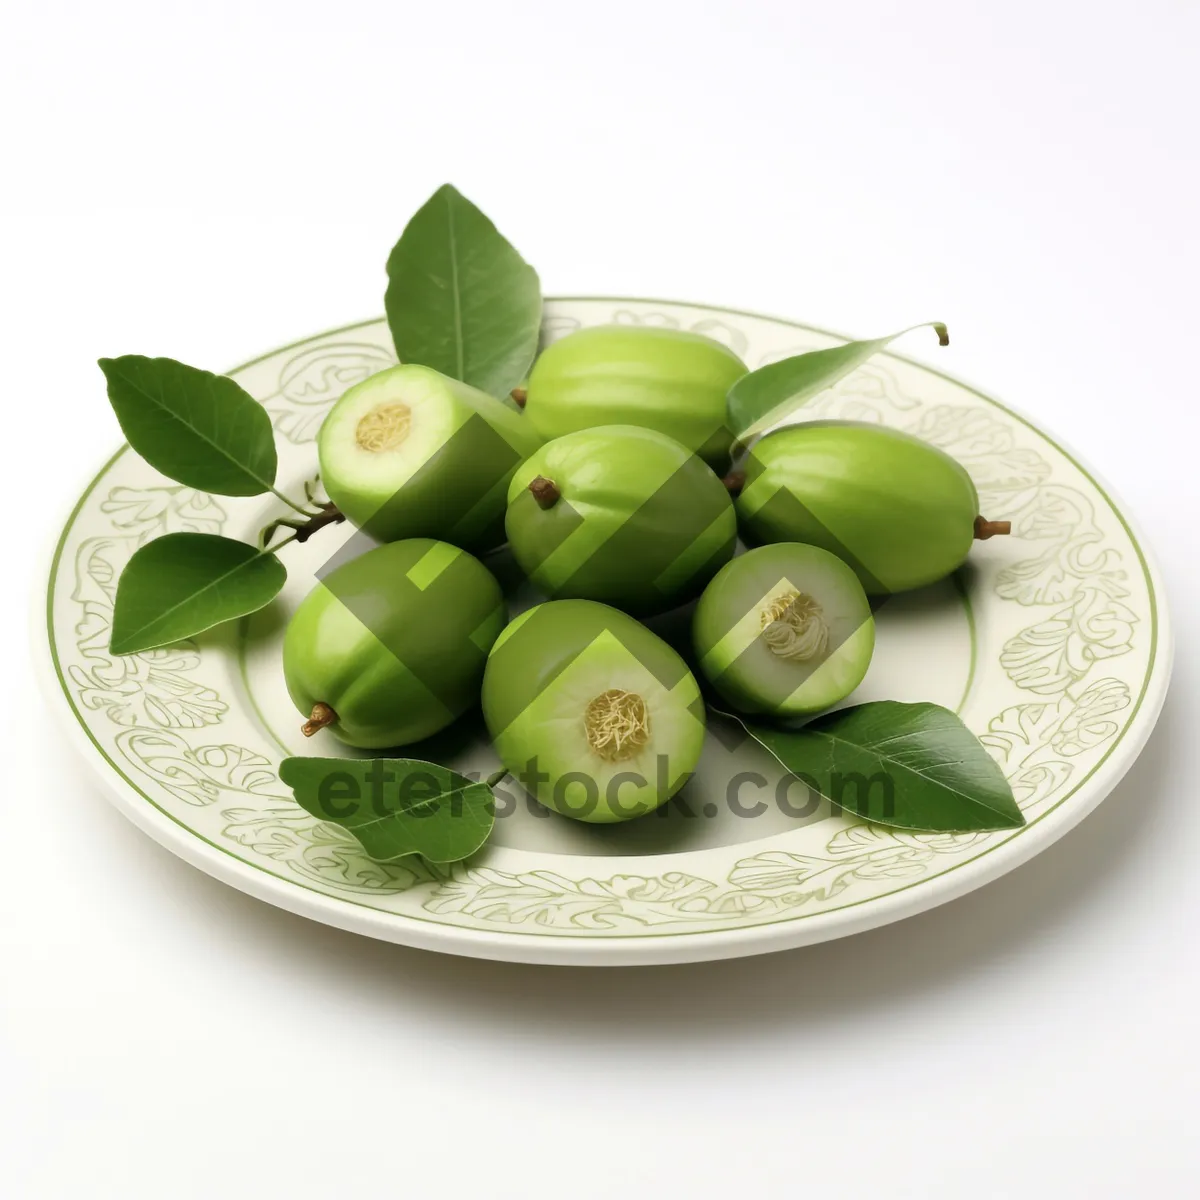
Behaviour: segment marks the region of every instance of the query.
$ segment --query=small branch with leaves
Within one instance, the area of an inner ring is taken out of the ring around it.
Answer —
[[[288,576],[276,553],[292,541],[302,542],[323,527],[343,519],[334,506],[315,500],[310,486],[305,486],[306,505],[276,488],[278,461],[270,418],[262,406],[234,380],[169,359],[132,356],[100,360],[111,403],[129,444],[149,465],[180,484],[212,494],[237,497],[273,495],[297,515],[279,517],[264,530],[259,546],[217,535],[186,532],[168,534],[138,548],[119,578],[109,644],[114,654],[134,654],[177,642],[263,607],[277,595]],[[271,546],[271,538],[283,526],[293,530],[291,536]]]

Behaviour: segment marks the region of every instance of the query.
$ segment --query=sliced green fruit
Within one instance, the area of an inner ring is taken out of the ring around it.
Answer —
[[[832,553],[811,545],[780,543],[749,551],[724,566],[701,595],[693,620],[693,645],[703,674],[738,712],[785,717],[807,715],[837,704],[857,687],[868,669],[874,648],[874,623],[869,602],[854,571]]]
[[[489,657],[482,690],[483,713],[496,748],[506,767],[541,803],[565,815],[589,822],[616,822],[645,814],[667,801],[689,778],[699,759],[705,732],[705,712],[696,681],[679,655],[638,621],[608,606],[580,599],[547,602],[520,615],[501,633]]]
[[[579,330],[551,344],[537,360],[527,387],[526,415],[546,440],[604,425],[636,425],[652,429],[672,437],[723,472],[726,468],[733,436],[726,421],[726,394],[734,382],[748,371],[741,359],[719,342],[691,332],[645,326],[607,325]]]
[[[457,547],[429,539],[410,539],[379,547],[329,573],[301,603],[284,634],[283,661],[286,684],[297,709],[307,718],[303,731],[309,736],[326,727],[345,743],[362,748],[379,749],[407,744],[435,734],[476,704],[488,652],[505,625],[506,612],[499,583],[479,561]]]
[[[746,481],[737,501],[738,522],[748,542],[805,542],[828,549],[853,566],[869,595],[883,595],[919,587],[943,578],[963,563],[975,538],[1010,532],[1008,522],[989,522],[979,517],[977,492],[967,471],[949,455],[910,434],[869,423],[842,421],[815,421],[792,426],[767,435],[754,446],[746,462]]]
[[[542,443],[526,417],[514,406],[423,366],[409,364],[387,369],[350,388],[333,407],[321,427],[318,442],[322,481],[331,499],[352,522],[382,542],[418,536],[439,538],[470,549],[489,549],[503,539],[503,518],[508,482],[519,463]]]
[[[652,430],[633,426],[607,426],[566,435],[546,444],[519,467],[511,479],[505,528],[518,564],[541,590],[555,598],[582,598],[607,603],[637,614],[660,612],[693,598],[734,551],[737,520],[726,487],[701,460],[673,439]]]

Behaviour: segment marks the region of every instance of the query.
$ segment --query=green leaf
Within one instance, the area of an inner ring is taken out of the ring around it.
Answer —
[[[404,759],[357,759],[289,757],[280,764],[280,778],[291,787],[300,806],[317,818],[337,824],[353,835],[372,859],[386,863],[416,853],[432,863],[456,862],[469,857],[486,842],[494,823],[494,798],[490,787],[433,763]]]
[[[852,342],[787,358],[744,375],[733,384],[727,396],[727,408],[730,426],[738,437],[744,439],[757,435],[848,375],[896,338],[925,325],[920,325],[882,338]],[[938,334],[940,346],[950,344],[945,324],[934,322],[928,324]]]
[[[126,655],[177,642],[219,624],[262,608],[280,591],[286,579],[286,570],[275,555],[218,535],[183,532],[164,535],[137,549],[119,578],[110,636],[110,649],[114,654]]]
[[[423,364],[498,397],[504,397],[523,380],[537,351],[542,305],[538,276],[484,214],[450,185],[442,186],[413,217],[389,256],[385,309],[400,362]]]
[[[274,490],[277,457],[270,418],[262,406],[233,380],[165,358],[130,355],[98,361],[108,383],[108,396],[130,446],[155,469],[179,483],[206,492],[231,496],[253,496]]]
[[[905,829],[933,832],[964,832],[1019,828],[1026,823],[1000,768],[956,714],[935,704],[882,701],[855,706],[821,716],[798,730],[776,729],[734,716],[784,767],[845,810],[873,822]]]

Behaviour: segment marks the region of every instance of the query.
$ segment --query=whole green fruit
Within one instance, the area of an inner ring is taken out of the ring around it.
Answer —
[[[693,617],[693,643],[702,673],[739,712],[788,718],[817,712],[841,701],[860,684],[869,666],[874,646],[874,625],[870,604],[854,571],[836,556],[816,546],[780,542],[749,551],[727,563],[705,589]]]
[[[639,816],[662,805],[686,782],[699,760],[705,732],[705,710],[696,681],[679,655],[638,621],[608,606],[581,600],[550,601],[520,614],[500,635],[488,659],[482,690],[483,713],[493,742],[506,768],[543,804],[567,816],[590,822],[613,822]]]
[[[555,598],[583,598],[610,604],[636,614],[660,612],[693,598],[734,551],[737,519],[725,484],[698,458],[673,439],[649,429],[631,426],[610,426],[569,434],[546,444],[517,469],[511,481],[505,526],[511,547],[521,568],[544,593]]]
[[[302,730],[309,736],[326,726],[343,741],[359,748],[378,749],[401,745],[431,736],[476,704],[488,652],[505,625],[506,612],[499,583],[479,561],[457,547],[429,539],[412,539],[381,546],[333,570],[301,603],[284,633],[283,662],[286,684],[296,708],[308,718]]]
[[[346,391],[326,417],[317,438],[322,480],[328,495],[349,520],[382,542],[418,536],[439,538],[470,549],[486,550],[503,540],[503,516],[508,482],[518,464],[542,443],[533,426],[517,408],[424,366],[408,364],[381,371]]]
[[[616,424],[644,426],[670,436],[723,472],[727,467],[733,435],[727,426],[726,395],[732,383],[747,372],[741,358],[719,343],[696,333],[646,326],[606,325],[579,330],[551,344],[537,360],[527,386],[526,415],[543,438],[551,439],[584,429]]]
[[[977,492],[966,470],[946,453],[909,434],[870,423],[843,421],[815,421],[792,426],[767,435],[752,448],[745,465],[745,482],[736,504],[741,529],[748,542],[805,542],[834,552],[854,568],[869,595],[883,595],[919,587],[943,578],[962,564],[975,538],[1010,532],[1008,522],[988,522],[979,517]]]

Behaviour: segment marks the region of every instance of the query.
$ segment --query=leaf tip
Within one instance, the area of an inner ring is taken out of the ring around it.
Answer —
[[[434,191],[426,202],[426,207],[444,201],[448,206],[457,202],[471,203],[453,183],[445,182]]]
[[[296,756],[290,756],[283,759],[279,765],[278,772],[280,780],[289,787],[295,787],[298,780],[298,764],[304,760]]]

